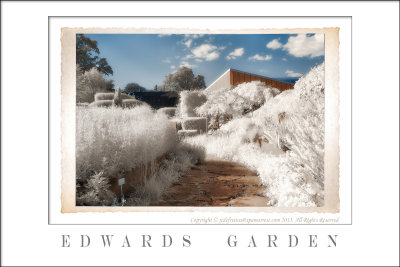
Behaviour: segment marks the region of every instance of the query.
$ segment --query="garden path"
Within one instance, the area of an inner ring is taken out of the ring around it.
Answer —
[[[268,206],[268,200],[263,193],[266,187],[261,184],[261,181],[257,174],[237,163],[216,159],[206,159],[204,162],[191,168],[188,173],[178,179],[164,194],[161,201],[155,204],[157,206],[264,206]]]

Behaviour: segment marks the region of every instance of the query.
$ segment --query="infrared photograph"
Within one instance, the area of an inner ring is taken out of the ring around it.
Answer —
[[[325,35],[320,33],[274,34],[100,34],[76,34],[76,133],[75,138],[76,162],[76,206],[133,206],[288,207],[320,207],[324,205],[325,101]]]

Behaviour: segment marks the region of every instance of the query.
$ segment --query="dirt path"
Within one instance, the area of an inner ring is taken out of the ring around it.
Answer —
[[[267,206],[268,199],[262,194],[266,187],[261,184],[260,178],[255,173],[236,163],[214,159],[207,159],[202,164],[193,167],[187,174],[182,177],[165,192],[161,201],[154,205],[161,206]]]

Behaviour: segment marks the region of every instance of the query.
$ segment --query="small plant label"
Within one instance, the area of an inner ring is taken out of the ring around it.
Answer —
[[[123,186],[121,185],[125,184],[125,178],[120,178],[118,181],[118,185]]]

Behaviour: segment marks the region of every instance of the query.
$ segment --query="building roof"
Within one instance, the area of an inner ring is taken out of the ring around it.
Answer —
[[[267,85],[278,89],[282,91],[294,88],[294,84],[284,80],[275,78],[270,78],[262,75],[254,74],[236,69],[229,68],[213,82],[206,88],[213,88],[213,86],[232,87],[244,82],[248,82],[256,80],[263,82]]]

